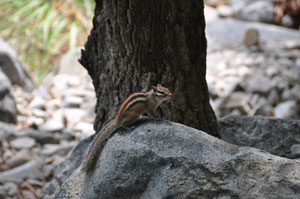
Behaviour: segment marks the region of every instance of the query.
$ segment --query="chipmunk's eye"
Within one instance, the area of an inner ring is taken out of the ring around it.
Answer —
[[[165,95],[165,92],[161,91],[159,91],[160,94]]]

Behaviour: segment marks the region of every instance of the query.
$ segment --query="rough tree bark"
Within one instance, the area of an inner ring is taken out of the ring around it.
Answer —
[[[80,62],[88,71],[93,81],[97,98],[96,112],[97,116],[94,124],[95,130],[99,131],[107,119],[111,119],[124,99],[134,92],[150,89],[152,85],[159,83],[169,88],[175,96],[171,102],[162,106],[163,118],[197,128],[217,137],[216,117],[210,105],[207,84],[205,79],[206,69],[206,52],[205,23],[203,11],[204,7],[202,0],[149,0],[145,1],[137,0],[96,0],[95,16],[93,20],[93,28],[81,56]]]

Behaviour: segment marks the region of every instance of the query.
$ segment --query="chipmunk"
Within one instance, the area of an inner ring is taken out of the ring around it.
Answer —
[[[153,85],[151,90],[147,92],[138,92],[131,95],[124,101],[120,107],[118,112],[114,119],[105,125],[102,129],[95,137],[90,148],[86,159],[82,167],[83,171],[89,172],[95,165],[97,159],[97,155],[99,157],[104,146],[108,138],[110,138],[114,132],[116,130],[121,127],[131,130],[134,128],[128,128],[137,121],[140,115],[144,113],[149,113],[150,117],[154,118],[154,113],[161,103],[168,100],[172,98],[172,93],[166,88],[159,84],[155,87]]]

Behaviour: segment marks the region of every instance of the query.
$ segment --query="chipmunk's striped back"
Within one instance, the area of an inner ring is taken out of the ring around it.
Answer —
[[[148,94],[143,92],[139,92],[131,95],[124,101],[120,107],[118,112],[115,118],[117,120],[121,119],[120,118],[126,110],[128,110],[134,106],[135,104],[140,103],[146,103]]]

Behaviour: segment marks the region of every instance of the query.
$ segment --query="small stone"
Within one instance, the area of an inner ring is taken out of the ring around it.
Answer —
[[[42,125],[41,125],[39,129],[43,131],[50,132],[61,132],[64,128],[64,123],[62,119],[51,119],[47,121],[47,122]]]
[[[81,107],[79,106],[83,103],[83,99],[81,97],[73,96],[67,96],[64,100],[64,107],[76,108]]]
[[[0,198],[3,198],[4,199],[6,195],[5,190],[3,186],[4,185],[0,185]]]
[[[218,7],[217,10],[219,16],[222,17],[226,18],[227,17],[232,17],[234,13],[231,7],[230,6],[222,5]]]
[[[272,89],[267,99],[267,100],[269,104],[274,105],[278,104],[278,103],[280,99],[280,98],[276,89]]]
[[[72,96],[85,97],[91,99],[95,99],[95,91],[93,90],[89,90],[79,89],[71,88],[66,91],[66,96]]]
[[[93,124],[85,122],[81,122],[77,123],[74,127],[74,130],[77,131],[86,132],[90,132],[94,133],[94,131]]]
[[[248,47],[252,46],[256,46],[259,45],[259,33],[257,29],[253,28],[250,28],[246,30],[243,40],[243,44]]]
[[[29,108],[34,109],[40,109],[44,110],[45,108],[46,100],[40,97],[36,97],[30,102],[29,107]]]
[[[13,156],[13,152],[10,150],[5,150],[5,151],[2,157],[4,161],[5,161]]]
[[[63,111],[68,124],[73,124],[78,122],[82,120],[87,114],[86,110],[84,110],[76,108],[65,108]]]
[[[300,85],[295,85],[292,89],[288,90],[290,89],[285,89],[282,95],[282,99],[286,101],[290,100],[295,101],[300,101]]]
[[[73,142],[69,142],[65,144],[45,144],[43,147],[43,151],[42,149],[41,155],[46,156],[50,156],[56,154],[63,156],[67,155],[67,153],[79,142],[74,141]]]
[[[18,138],[17,138],[11,141],[10,143],[13,148],[20,149],[27,149],[31,148],[36,144],[35,140],[29,137],[20,137]]]
[[[31,199],[36,198],[35,194],[31,191],[27,190],[22,190],[22,196],[23,194],[24,198],[28,198]]]
[[[1,139],[9,140],[13,139],[17,136],[18,132],[15,126],[16,125],[9,124],[5,122],[1,122],[0,120],[0,139],[3,138]]]
[[[40,169],[41,169],[42,163],[36,160],[32,160],[32,161],[26,163],[18,167],[0,173],[0,183],[7,182],[7,181],[22,182],[24,178],[30,178],[39,179],[43,179],[43,175]]]
[[[29,117],[27,120],[27,122],[30,126],[33,125],[39,126],[43,124],[44,123],[44,119],[43,118],[33,117]]]
[[[260,74],[256,74],[256,75],[252,77],[247,81],[245,86],[250,93],[256,93],[265,94],[269,93],[269,92],[273,86],[273,85],[270,79]]]
[[[51,163],[51,165],[57,166],[62,163],[65,159],[65,157],[62,157],[56,154],[54,155],[49,157],[44,161],[48,163],[48,164]]]
[[[35,154],[34,156],[30,151],[24,150],[22,150],[18,152],[13,156],[6,160],[6,164],[10,167],[13,168],[21,165],[34,159],[35,158]]]
[[[292,27],[293,23],[293,21],[290,16],[286,14],[286,15],[283,16],[280,22],[281,25],[284,26],[288,27]]]
[[[279,69],[276,67],[269,67],[266,69],[266,73],[269,77],[273,77],[279,74]]]
[[[283,44],[283,48],[289,50],[291,50],[300,49],[300,42],[295,40],[290,40],[288,41]]]
[[[55,134],[49,132],[36,130],[32,129],[27,129],[22,132],[23,134],[28,136],[36,140],[38,143],[43,144],[55,144],[59,143],[59,139],[57,138],[56,138]]]
[[[300,58],[297,58],[295,62],[295,67],[296,71],[300,74]]]
[[[289,86],[287,85],[289,84],[287,78],[280,76],[276,76],[270,81],[272,81],[272,85],[279,89],[280,90],[284,89]]]
[[[300,155],[300,144],[296,144],[292,145],[290,149],[291,153],[291,154],[296,155]]]
[[[233,93],[223,100],[222,101],[218,107],[220,111],[221,116],[223,116],[231,112],[235,109],[239,111],[242,114],[247,114],[251,109],[249,105],[250,103],[250,99],[249,95],[243,92],[235,92]]]
[[[268,116],[272,116],[274,111],[273,107],[270,105],[267,104],[263,106],[259,106],[256,111],[255,114],[256,115]]]
[[[275,115],[274,116],[279,118],[288,119],[297,118],[297,109],[298,111],[297,105],[295,101],[287,101],[282,103],[281,103],[276,106],[274,111]]]
[[[251,74],[251,72],[249,68],[250,67],[248,67],[245,65],[241,65],[238,70],[238,72],[239,76],[244,77],[245,77]]]
[[[60,108],[61,104],[62,104],[61,99],[53,99],[48,101],[46,106],[47,110],[51,110],[54,111]]]
[[[46,178],[52,177],[53,176],[55,172],[55,168],[54,165],[45,165],[43,168],[43,174],[44,174]]]
[[[47,117],[47,115],[45,111],[38,109],[34,108],[32,111],[32,113],[34,116],[43,118]]]
[[[17,194],[18,190],[18,186],[13,182],[7,182],[3,185],[5,192],[6,192],[8,196],[15,196],[13,195]]]

